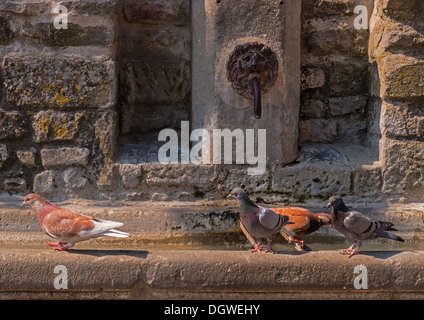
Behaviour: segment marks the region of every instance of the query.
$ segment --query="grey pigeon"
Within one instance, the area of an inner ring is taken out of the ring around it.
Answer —
[[[260,239],[266,239],[269,247],[264,251],[273,253],[275,252],[272,248],[271,243],[271,239],[274,234],[278,232],[287,224],[292,224],[289,221],[289,217],[280,215],[269,209],[258,206],[252,202],[246,193],[240,188],[234,188],[228,196],[236,199],[239,205],[241,226],[248,239],[253,243],[253,241],[257,244],[255,248],[250,250],[252,252],[258,252],[262,251],[260,248]]]
[[[362,244],[362,240],[374,239],[380,237],[388,238],[394,240],[404,242],[404,240],[398,236],[386,231],[398,231],[392,227],[393,223],[372,220],[361,213],[346,207],[341,197],[339,196],[331,196],[327,208],[332,206],[331,219],[332,224],[336,230],[344,235],[355,243],[347,249],[343,249],[339,250],[342,254],[346,254],[352,256],[358,252],[359,248]]]

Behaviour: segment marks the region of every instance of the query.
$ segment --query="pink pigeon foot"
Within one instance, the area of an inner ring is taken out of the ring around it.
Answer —
[[[57,247],[59,248],[55,247],[54,250],[61,251],[67,251],[72,250],[70,247],[66,246],[67,247]]]
[[[266,251],[265,249],[265,252],[274,254],[275,253],[278,251],[275,251],[272,247],[270,243],[269,242],[269,247]]]
[[[359,249],[357,248],[350,248],[346,249],[341,249],[337,250],[342,254],[345,255],[349,255],[349,257],[353,256],[354,255],[358,252]]]
[[[260,244],[259,242],[256,247],[254,249],[250,249],[250,253],[251,251],[252,253],[255,252],[259,252],[263,251],[259,248]]]
[[[61,246],[61,243],[59,242],[54,242],[46,241],[46,244],[50,245],[48,246],[53,246],[53,247],[57,246]]]

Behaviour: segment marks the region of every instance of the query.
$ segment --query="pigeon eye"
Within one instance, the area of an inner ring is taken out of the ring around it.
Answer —
[[[237,193],[232,194],[235,196],[237,196]]]

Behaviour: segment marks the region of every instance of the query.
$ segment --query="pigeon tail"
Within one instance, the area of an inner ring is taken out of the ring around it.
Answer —
[[[131,234],[124,232],[113,229],[112,229],[105,232],[100,235],[122,238],[126,238]]]
[[[401,242],[405,242],[406,241],[402,238],[396,235],[389,232],[383,231],[380,231],[376,232],[376,236],[388,238],[393,240]]]

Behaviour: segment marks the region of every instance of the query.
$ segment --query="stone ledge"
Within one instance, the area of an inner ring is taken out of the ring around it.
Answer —
[[[321,251],[302,254],[286,252],[279,254],[254,254],[244,251],[200,250],[75,250],[71,252],[55,252],[50,249],[19,250],[1,249],[0,256],[0,299],[18,298],[23,299],[83,299],[90,298],[113,299],[197,299],[201,298],[214,299],[244,299],[248,298],[263,299],[301,298],[328,299],[350,298],[371,299],[424,299],[424,276],[422,266],[424,262],[424,251],[416,251],[364,252],[351,258],[341,255],[334,251]],[[368,273],[368,289],[356,290],[352,284],[356,276],[353,269],[358,265],[366,266]],[[56,265],[66,266],[68,273],[68,289],[55,289],[53,282],[58,275],[53,272]]]

